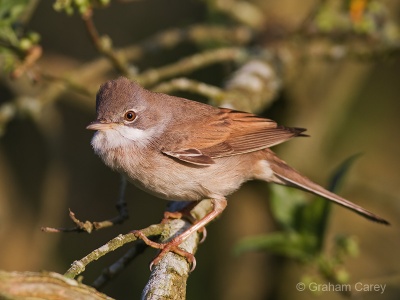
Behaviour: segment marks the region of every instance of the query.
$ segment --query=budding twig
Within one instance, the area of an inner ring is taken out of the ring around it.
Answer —
[[[92,41],[99,52],[106,56],[112,63],[118,71],[125,75],[129,75],[129,70],[126,63],[121,55],[117,54],[113,49],[111,40],[107,37],[102,37],[99,35],[94,23],[92,16],[94,15],[92,9],[88,9],[85,13],[82,14],[82,18],[86,26],[86,28]]]

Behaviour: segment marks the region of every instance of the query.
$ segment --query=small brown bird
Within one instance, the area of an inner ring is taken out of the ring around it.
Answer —
[[[136,233],[152,246],[163,249],[153,263],[157,263],[166,252],[173,251],[185,256],[190,259],[195,259],[178,247],[181,242],[192,233],[202,228],[221,213],[227,205],[226,196],[238,189],[243,182],[255,179],[298,188],[323,197],[344,206],[369,219],[384,224],[389,224],[386,220],[347,200],[327,190],[300,174],[275,155],[269,148],[297,136],[304,136],[305,129],[280,126],[271,120],[259,117],[253,114],[224,108],[219,108],[193,101],[150,91],[123,77],[116,80],[109,81],[101,86],[96,99],[97,120],[90,124],[86,129],[97,130],[92,140],[93,149],[109,167],[121,173],[134,185],[151,194],[164,199],[178,201],[199,201],[203,199],[212,199],[213,210],[202,219],[167,244],[159,244],[149,241],[139,233]]]

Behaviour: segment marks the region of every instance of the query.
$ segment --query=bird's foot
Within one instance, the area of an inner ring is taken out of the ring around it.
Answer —
[[[165,256],[165,254],[171,251],[186,258],[188,262],[192,265],[191,271],[195,270],[196,262],[194,255],[178,247],[182,242],[192,234],[198,231],[205,226],[211,221],[221,214],[226,207],[228,201],[223,197],[218,198],[213,198],[211,199],[213,207],[211,211],[207,213],[204,217],[194,223],[194,224],[179,235],[170,241],[166,243],[157,243],[149,239],[139,230],[132,232],[136,237],[141,239],[148,245],[154,248],[161,250],[159,254],[153,261],[150,266],[151,267],[159,263],[161,259]]]
[[[188,261],[191,266],[190,273],[194,270],[196,266],[196,260],[194,255],[178,247],[184,240],[179,236],[175,238],[169,242],[165,243],[158,243],[150,240],[147,236],[143,234],[143,232],[139,230],[136,230],[132,232],[136,237],[141,239],[149,246],[153,248],[160,249],[161,251],[151,263],[150,266],[150,270],[152,270],[153,266],[158,264],[161,260],[168,252],[172,252],[179,255],[183,257]]]

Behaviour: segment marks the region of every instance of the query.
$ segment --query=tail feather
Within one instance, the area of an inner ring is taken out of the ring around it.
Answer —
[[[361,207],[333,193],[329,191],[302,175],[282,161],[275,156],[275,163],[270,165],[272,170],[274,174],[281,182],[276,182],[278,183],[299,188],[325,198],[334,202],[344,207],[348,208],[366,218],[373,221],[387,225],[391,224],[384,219]]]

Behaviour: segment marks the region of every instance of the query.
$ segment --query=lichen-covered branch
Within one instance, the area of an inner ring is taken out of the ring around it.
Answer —
[[[225,84],[225,92],[224,98],[214,100],[214,105],[229,107],[244,111],[255,112],[260,112],[268,107],[275,99],[282,85],[281,82],[282,81],[281,76],[277,71],[277,67],[272,59],[266,60],[268,59],[255,58],[242,65],[231,77]]]
[[[94,288],[90,287],[56,273],[50,272],[12,272],[0,271],[0,299],[28,299],[47,300],[51,299],[66,300],[74,299],[89,300],[112,300],[112,298],[95,290]]]
[[[233,108],[239,110],[253,112],[259,112],[267,108],[273,101],[280,90],[282,83],[281,77],[278,73],[276,65],[272,59],[267,60],[259,58],[255,58],[244,63],[225,83],[224,88],[221,88],[186,78],[178,78],[167,81],[155,86],[152,90],[165,93],[171,93],[175,91],[186,91],[199,94],[209,99],[210,103],[216,106]]]
[[[145,243],[141,241],[137,241],[133,247],[131,248],[121,257],[118,260],[108,267],[103,269],[102,273],[95,280],[91,285],[93,287],[100,290],[109,282],[115,277],[122,271],[123,271],[130,262],[144,252],[148,247]]]
[[[108,253],[113,251],[119,248],[128,243],[133,242],[137,240],[136,236],[132,232],[127,234],[123,235],[122,234],[111,240],[101,247],[93,251],[89,254],[83,258],[72,263],[71,267],[67,271],[64,275],[69,278],[73,278],[83,272],[88,264],[100,258]],[[147,236],[156,236],[161,235],[164,231],[165,224],[158,224],[156,225],[152,225],[142,230],[141,231]]]
[[[191,267],[188,261],[183,257],[171,252],[164,256],[158,264],[153,267],[149,280],[142,294],[142,299],[159,299],[164,298],[185,299],[186,295],[186,282],[190,272]],[[74,278],[83,272],[88,264],[100,258],[110,252],[128,243],[138,240],[132,232],[125,235],[120,235],[81,259],[73,262],[70,269],[63,275],[68,278]],[[156,236],[161,236],[160,242],[166,242],[178,235],[192,225],[190,222],[184,219],[167,219],[160,224],[152,225],[140,231],[147,237]],[[103,273],[94,283],[95,287],[100,287],[124,268],[126,264],[143,251],[143,243],[139,242],[111,267],[103,271]],[[200,240],[198,233],[194,233],[179,246],[187,252],[194,254],[196,251]],[[205,216],[212,206],[209,200],[203,200],[190,212],[195,219],[200,219]],[[173,202],[168,210],[175,211],[182,209],[182,202]]]
[[[178,78],[163,82],[156,86],[152,88],[153,91],[162,93],[171,94],[176,91],[185,91],[199,94],[209,99],[218,99],[222,98],[225,93],[223,89],[215,86],[194,80],[182,77],[183,78]]]
[[[190,271],[191,267],[187,260],[183,257],[174,253],[170,252],[164,256],[158,264],[154,266],[150,276],[150,278],[142,294],[142,300],[174,299],[181,300],[186,299],[186,284]],[[183,219],[173,219],[168,221],[166,229],[163,233],[160,242],[166,242],[172,239],[186,229],[192,225],[189,222]],[[198,233],[194,233],[179,246],[187,252],[194,254],[200,241]],[[192,214],[196,219],[200,219],[205,216],[212,206],[210,200],[203,200],[192,210]],[[170,208],[173,211],[180,209],[182,202],[174,202]]]
[[[208,66],[215,63],[229,61],[238,62],[242,61],[249,56],[244,48],[232,47],[230,48],[223,48],[215,49],[192,55],[193,56],[186,57],[174,63],[155,69],[151,69],[144,72],[139,75],[130,78],[134,80],[146,87],[153,85],[162,80],[175,76],[188,73],[200,68]]]

